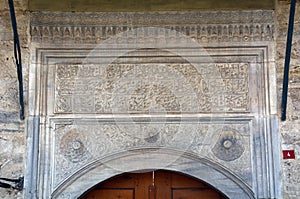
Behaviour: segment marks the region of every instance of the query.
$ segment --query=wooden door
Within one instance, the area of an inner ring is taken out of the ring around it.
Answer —
[[[228,198],[207,184],[188,176],[179,173],[168,171],[160,170],[158,171],[143,173],[126,173],[119,176],[114,177],[105,181],[101,183],[81,197],[83,199],[223,199]]]

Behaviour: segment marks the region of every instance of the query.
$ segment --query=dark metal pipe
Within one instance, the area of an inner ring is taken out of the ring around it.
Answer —
[[[282,95],[281,114],[281,120],[284,121],[286,120],[286,116],[287,98],[288,93],[289,73],[289,69],[291,53],[292,41],[293,32],[294,24],[294,19],[296,3],[296,0],[291,0],[290,11],[287,39],[286,48],[285,62],[284,69],[283,86]]]
[[[22,64],[21,51],[18,33],[17,28],[17,24],[15,14],[14,5],[13,0],[8,0],[9,8],[10,6],[10,11],[12,26],[13,31],[14,35],[14,54],[17,67],[17,73],[19,85],[19,94],[20,112],[20,119],[23,120],[24,120],[24,104],[23,87],[22,68]]]

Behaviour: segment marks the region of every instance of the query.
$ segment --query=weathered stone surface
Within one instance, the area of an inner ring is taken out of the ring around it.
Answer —
[[[10,79],[6,78],[5,80],[4,78],[0,80],[1,85],[2,85],[0,89],[0,102],[1,106],[0,110],[5,112],[18,111],[19,109],[18,90],[18,81],[15,79]]]
[[[0,51],[0,55],[2,55],[0,58],[0,78],[16,78],[17,76],[16,68],[14,62],[15,62],[13,52],[13,42],[11,41],[1,41],[1,39],[0,38],[0,43],[1,47]]]
[[[300,179],[300,174],[299,176],[300,170],[300,161],[298,160],[290,160],[288,161],[283,161],[283,177],[284,183],[284,198],[295,199],[299,198],[300,193],[299,189]],[[300,146],[298,149],[299,150]]]
[[[24,198],[22,194],[22,192],[14,190],[8,189],[10,190],[1,189],[0,187],[0,197],[3,199],[20,199]]]
[[[25,11],[28,7],[28,0],[14,0],[14,6],[16,11]],[[0,6],[1,10],[7,11],[8,9],[9,11],[9,6],[7,1],[3,0],[5,1],[0,1]]]
[[[238,4],[234,1],[222,0],[187,0],[183,2],[179,0],[166,1],[156,0],[147,1],[131,0],[122,0],[124,1],[113,0],[109,1],[105,0],[99,0],[90,2],[86,2],[83,0],[79,0],[73,1],[69,0],[65,0],[63,4],[57,0],[46,0],[42,1],[36,0],[29,0],[29,8],[34,11],[55,11],[80,12],[84,11],[89,12],[119,12],[130,11],[128,12],[137,11],[168,11],[205,10],[248,10],[264,9],[269,10],[274,9],[275,1],[271,0],[254,0],[250,1],[244,0],[240,0]]]
[[[300,102],[299,104],[300,100],[300,88],[291,88],[290,87],[289,92],[290,99],[292,103],[292,107],[294,115],[295,116],[300,116]],[[297,75],[298,77],[300,74],[300,73]]]
[[[287,109],[287,121],[280,122],[280,131],[282,138],[282,149],[295,149],[296,160],[282,160],[282,162],[284,193],[284,198],[296,199],[300,197],[299,165],[300,149],[299,145],[300,141],[300,103],[300,72],[299,67],[300,53],[299,48],[300,50],[300,24],[299,26],[300,18],[300,6],[297,1],[296,7],[293,39],[290,66],[289,89]],[[278,1],[276,11],[277,26],[276,29],[276,39],[277,51],[276,62],[278,85],[278,101],[281,102],[283,72],[285,53],[286,40],[288,25],[290,1]]]
[[[23,147],[22,152],[18,154],[14,152],[2,155],[1,153],[0,157],[2,161],[1,164],[1,176],[8,178],[11,178],[16,179],[24,175],[24,157],[25,147]]]
[[[29,22],[28,13],[24,10],[19,10],[21,11],[16,11],[16,17],[18,29],[20,44],[23,47],[28,46],[28,34]],[[0,26],[0,41],[13,41],[13,36],[11,20],[10,16],[10,12],[7,10],[0,12],[0,19],[2,22]]]
[[[0,176],[6,178],[18,179],[20,177],[24,176],[24,158],[26,150],[25,143],[25,136],[23,132],[23,130],[20,134],[18,133],[12,133],[10,132],[6,133],[0,132]],[[22,192],[11,190],[7,190],[0,188],[0,197],[3,198],[22,198]]]
[[[3,0],[4,1],[0,1],[0,86],[1,84],[0,91],[0,177],[13,178],[17,178],[24,176],[25,158],[26,151],[25,142],[26,137],[24,127],[24,122],[19,120],[19,110],[18,87],[17,73],[14,56],[13,47],[13,39],[12,28],[9,10],[8,2]],[[24,82],[27,87],[28,73],[28,61],[29,57],[28,48],[28,37],[29,19],[27,11],[28,0],[15,0],[14,3],[16,14],[20,42],[22,54],[22,61],[25,81]],[[0,188],[0,198],[7,199],[20,199],[24,197],[22,191],[17,191],[10,189],[6,189]]]

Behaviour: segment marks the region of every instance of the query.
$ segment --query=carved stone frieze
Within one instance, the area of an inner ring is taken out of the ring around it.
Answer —
[[[223,135],[225,131],[221,129],[228,129],[230,125],[219,123],[209,123],[161,122],[118,122],[96,122],[84,123],[75,121],[69,125],[56,125],[54,132],[55,148],[55,170],[54,168],[55,176],[55,185],[58,185],[62,180],[71,175],[78,169],[95,161],[120,152],[129,150],[150,148],[157,151],[161,149],[174,149],[178,150],[178,158],[185,152],[193,153],[201,157],[206,157],[212,161],[216,162],[211,151],[215,154],[215,141],[218,136],[222,137],[227,136],[232,142],[232,147],[227,147],[234,149],[225,154],[220,151],[222,158],[222,154],[231,157],[230,161],[234,159],[234,164],[238,164],[240,168],[235,170],[236,174],[240,176],[250,183],[248,177],[244,176],[243,172],[248,171],[251,165],[251,160],[248,151],[244,153],[236,153],[237,146],[241,141],[248,150],[250,146],[249,128],[247,123],[243,124],[229,124],[242,131],[237,145],[236,140],[236,135]],[[225,156],[225,162],[221,161],[222,164],[230,169],[233,165],[225,163],[227,160]],[[220,135],[215,130],[222,131]],[[106,165],[112,167],[117,165]]]
[[[202,71],[198,71],[194,66],[188,63],[168,63],[122,64],[114,63],[107,66],[99,64],[88,65],[82,64],[56,64],[55,106],[55,113],[140,113],[201,112],[205,113],[212,112],[249,112],[249,93],[248,73],[249,67],[247,63],[231,63],[203,64]],[[202,74],[208,74],[215,69],[220,74],[218,78],[204,79]]]
[[[122,32],[131,31],[137,28],[146,27],[159,27],[164,28],[164,34],[169,40],[174,36],[178,38],[180,35],[168,35],[170,30],[178,32],[190,37],[200,42],[225,42],[240,41],[244,42],[259,41],[272,41],[274,36],[273,11],[263,11],[229,12],[175,12],[117,13],[92,13],[87,14],[83,13],[79,14],[67,13],[31,13],[31,36],[33,42],[54,43],[82,43],[93,44],[98,43]],[[142,38],[154,37],[155,39],[160,33],[146,34]],[[67,18],[72,20],[65,20]]]

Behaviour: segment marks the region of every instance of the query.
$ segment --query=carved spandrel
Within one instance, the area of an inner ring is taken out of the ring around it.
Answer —
[[[151,148],[152,150],[169,149],[173,149],[178,150],[178,156],[185,152],[192,153],[219,163],[226,167],[242,177],[244,177],[245,171],[251,169],[250,145],[249,126],[246,124],[220,124],[178,123],[141,123],[137,122],[129,123],[108,123],[76,124],[76,122],[71,125],[57,125],[55,132],[55,175],[54,184],[56,185],[77,170],[92,162],[116,153],[129,150]]]
[[[226,111],[227,112],[249,112],[248,64],[244,63],[236,64],[212,64],[208,67],[203,67],[198,70],[189,63],[173,64],[164,64],[160,63],[148,64],[119,64],[115,63],[108,66],[100,65],[56,65],[56,72],[55,99],[55,113],[131,113],[188,112],[198,112],[205,113]],[[218,78],[214,75],[210,75],[212,66],[220,73]],[[212,79],[204,79],[201,73],[210,78]]]

